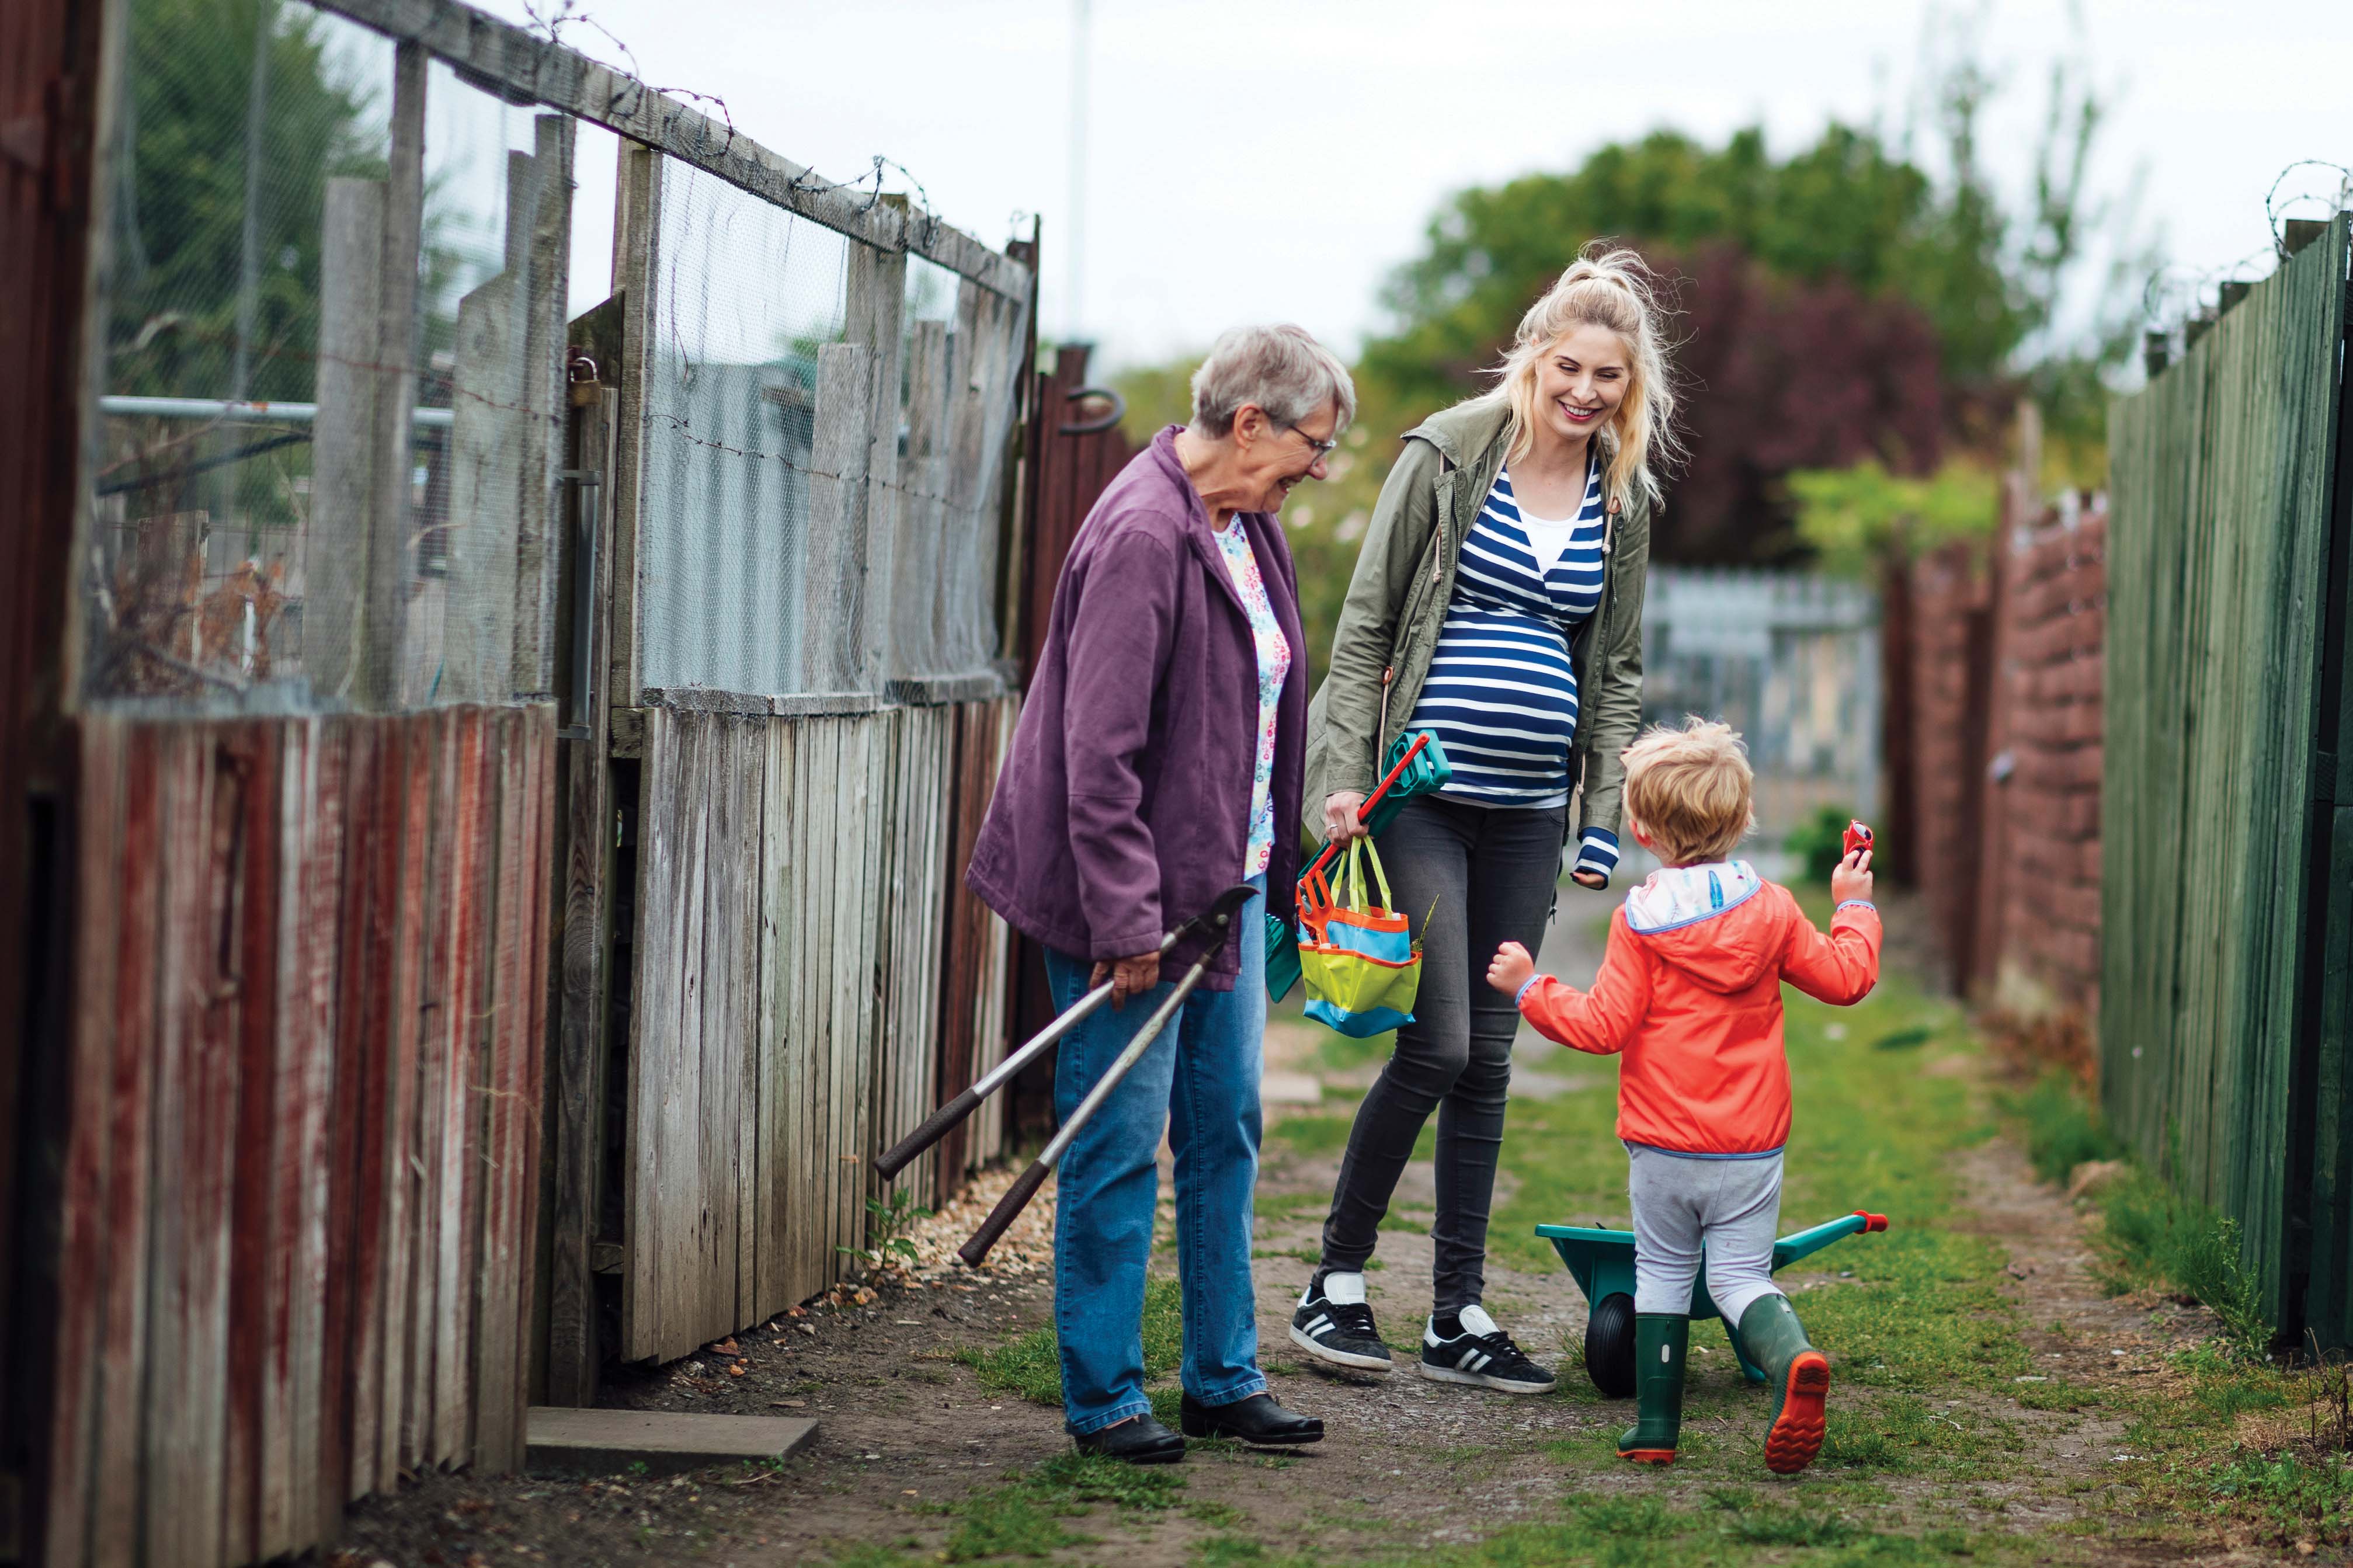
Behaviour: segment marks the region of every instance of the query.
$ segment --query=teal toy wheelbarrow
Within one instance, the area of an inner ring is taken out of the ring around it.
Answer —
[[[1631,1397],[1635,1392],[1634,1234],[1616,1229],[1541,1225],[1535,1233],[1551,1241],[1590,1303],[1584,1349],[1585,1366],[1595,1387],[1611,1398]],[[1776,1271],[1852,1234],[1886,1230],[1887,1216],[1859,1212],[1775,1241],[1771,1267]],[[1695,1321],[1720,1315],[1708,1291],[1704,1259],[1689,1311]],[[1747,1354],[1733,1323],[1725,1326],[1745,1377],[1762,1384],[1767,1374]]]

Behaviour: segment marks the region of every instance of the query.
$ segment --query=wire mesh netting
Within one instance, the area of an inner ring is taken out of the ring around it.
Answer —
[[[1653,568],[1644,608],[1644,722],[1678,722],[1690,712],[1721,719],[1741,732],[1757,775],[1756,809],[1760,841],[1772,846],[1825,805],[1867,813],[1876,808],[1880,712],[1876,600],[1859,586],[1807,574]]]
[[[550,459],[558,426],[569,124],[480,90],[437,65],[399,88],[393,44],[345,19],[280,0],[130,0],[126,58],[105,186],[108,211],[83,553],[85,697],[178,708],[395,709],[459,700],[508,700],[548,689]],[[396,105],[406,105],[408,135],[395,136]]]
[[[1019,305],[957,277],[921,256],[907,262],[905,368],[897,586],[890,672],[896,677],[955,676],[987,668],[998,649],[995,606],[999,535],[996,525],[1026,321]]]
[[[997,652],[997,528],[1026,309],[918,255],[892,257],[674,160],[662,162],[653,313],[642,409],[643,482],[638,517],[638,647],[640,681],[649,689],[701,688],[758,696],[884,692],[892,680],[986,672]]]
[[[639,671],[648,688],[701,687],[759,694],[801,691],[805,644],[861,636],[857,602],[837,592],[817,593],[807,579],[812,485],[836,479],[813,470],[819,353],[843,341],[852,240],[681,163],[664,159],[652,339],[644,380],[638,569]]]

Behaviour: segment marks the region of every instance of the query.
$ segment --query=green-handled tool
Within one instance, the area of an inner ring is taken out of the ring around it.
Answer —
[[[1358,809],[1358,818],[1374,836],[1387,828],[1409,798],[1437,792],[1451,780],[1451,769],[1442,746],[1433,732],[1410,731],[1401,733],[1390,748],[1388,767],[1381,782]],[[1266,983],[1271,1002],[1280,1003],[1303,976],[1294,926],[1271,910],[1266,914],[1265,953]],[[1313,866],[1300,874],[1303,881],[1329,864],[1339,847],[1326,843]]]

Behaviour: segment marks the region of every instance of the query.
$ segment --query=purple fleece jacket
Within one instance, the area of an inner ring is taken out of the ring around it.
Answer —
[[[1019,931],[1070,955],[1098,960],[1151,952],[1171,927],[1198,914],[1241,877],[1256,757],[1259,668],[1247,614],[1219,552],[1204,504],[1179,463],[1172,425],[1113,480],[1077,533],[1057,585],[1048,636],[965,878],[969,888]],[[1293,911],[1308,694],[1294,568],[1278,521],[1269,513],[1240,513],[1274,612],[1294,654],[1280,700],[1272,794],[1275,830],[1267,906],[1287,919]],[[1229,990],[1238,967],[1237,943],[1227,942],[1203,980],[1205,988]]]

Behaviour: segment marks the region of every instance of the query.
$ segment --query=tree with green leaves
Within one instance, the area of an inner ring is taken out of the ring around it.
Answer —
[[[379,88],[332,56],[329,29],[317,12],[265,0],[137,0],[132,6],[121,149],[113,194],[107,392],[305,401],[312,395],[324,186],[332,174],[384,174],[383,132],[372,111]],[[237,387],[240,341],[247,370]]]

